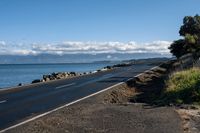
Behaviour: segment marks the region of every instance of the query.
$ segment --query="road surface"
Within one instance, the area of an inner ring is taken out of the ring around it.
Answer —
[[[52,81],[44,83],[34,84],[26,86],[18,87],[5,91],[0,91],[0,130],[4,129],[23,121],[29,118],[51,110],[63,105],[79,99],[97,92],[121,82],[126,81],[131,78],[144,71],[154,67],[153,65],[143,64],[141,65],[136,65],[125,67],[118,68],[111,70],[97,73],[89,75],[82,76],[69,79],[64,79]]]

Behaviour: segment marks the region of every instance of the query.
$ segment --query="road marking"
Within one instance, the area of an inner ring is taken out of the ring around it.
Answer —
[[[68,84],[56,87],[55,89],[59,89],[71,86],[77,84],[75,83],[70,83],[72,84]]]
[[[7,100],[2,100],[1,102],[0,100],[0,104],[3,103],[7,102]]]
[[[134,78],[135,77],[137,77],[145,73],[146,72],[151,71],[151,70],[156,68],[160,66],[155,66],[157,67],[154,67],[148,70],[144,71],[144,72],[137,75],[132,78],[129,78],[128,80],[123,82],[119,82],[119,83],[109,87],[97,92],[87,96],[74,101],[59,107],[52,110],[36,116],[32,118],[29,119],[17,124],[2,130],[0,132],[1,133],[5,132],[11,129],[15,128],[19,126],[27,123],[42,117],[47,115],[60,109],[62,109],[69,106],[81,101],[88,98],[96,95],[103,92],[108,90],[112,88],[122,84],[128,81],[129,79],[130,80]]]
[[[133,68],[128,68],[128,70],[131,70]]]

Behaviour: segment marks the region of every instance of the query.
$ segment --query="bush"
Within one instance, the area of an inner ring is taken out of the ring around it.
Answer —
[[[159,101],[162,101],[163,104],[168,104],[172,103],[177,104],[200,104],[200,69],[196,68],[193,68],[191,69],[179,72],[177,72],[170,76],[169,80],[166,83],[166,89],[163,93]]]

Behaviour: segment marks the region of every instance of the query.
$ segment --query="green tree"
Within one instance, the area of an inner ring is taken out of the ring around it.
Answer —
[[[175,41],[174,41],[169,48],[171,53],[178,58],[187,53],[186,48],[185,50],[185,46],[184,43],[185,45],[185,40],[184,39],[180,39]]]
[[[200,16],[198,15],[193,16],[195,17],[189,16],[184,17],[183,22],[183,24],[180,29],[179,34],[182,36],[186,36],[186,34],[195,35],[200,35]]]
[[[171,53],[178,58],[187,53],[191,53],[195,56],[199,56],[200,54],[200,16],[198,15],[193,16],[195,17],[189,16],[184,17],[183,21],[183,25],[180,28],[179,34],[184,38],[173,42],[169,48]]]

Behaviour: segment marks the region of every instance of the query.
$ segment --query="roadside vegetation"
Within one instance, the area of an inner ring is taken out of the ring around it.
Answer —
[[[166,88],[161,95],[161,96],[157,102],[159,102],[159,104],[163,104],[167,105],[174,104],[196,104],[200,105],[200,69],[198,68],[190,68],[192,69],[185,70],[178,72],[173,73],[166,82]]]
[[[156,98],[156,102],[159,104],[167,105],[172,104],[196,104],[200,105],[200,68],[191,68],[192,64],[190,67],[190,65],[185,63],[186,64],[181,64],[187,68],[191,67],[189,68],[191,69],[179,69],[182,71],[176,72],[170,75],[168,80],[165,83],[165,87],[161,95]],[[192,63],[196,62],[199,59],[200,55],[200,18],[199,14],[194,16],[188,16],[184,17],[183,21],[183,25],[180,27],[179,34],[182,38],[174,41],[169,48],[170,51],[178,60],[185,55],[189,53],[193,55],[193,58],[188,58],[188,60],[193,60]]]

